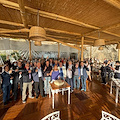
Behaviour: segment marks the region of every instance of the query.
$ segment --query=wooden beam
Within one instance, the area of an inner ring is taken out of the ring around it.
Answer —
[[[70,47],[78,50],[82,50],[79,48],[74,46],[61,41],[50,37],[46,37],[46,39],[54,41],[62,44]]]
[[[92,57],[92,46],[90,46],[90,60]]]
[[[53,38],[62,40],[67,41],[73,41],[75,43],[79,43],[77,44],[81,43],[80,38],[78,40],[75,36],[73,37],[67,37],[59,36],[51,35],[47,34],[48,37],[52,37]],[[89,43],[94,43],[94,41],[86,40],[85,38],[84,42]]]
[[[29,43],[29,60],[32,60],[31,49],[31,41],[29,40],[28,39]]]
[[[105,33],[116,37],[120,37],[120,35],[107,31],[104,29],[102,29],[98,30]],[[98,39],[98,38],[90,36],[92,34],[98,32],[98,31],[94,30],[96,31],[94,31],[84,34],[85,36],[86,37],[94,39]],[[107,29],[107,28],[106,27],[106,29]]]
[[[20,10],[22,21],[24,25],[25,29],[26,28],[28,27],[27,20],[26,13],[24,5],[24,0],[18,0],[18,2]]]
[[[13,26],[22,27],[24,27],[24,25],[20,23],[11,22],[11,21],[0,20],[0,24],[5,24]]]
[[[81,61],[83,61],[83,57],[84,45],[83,47],[84,43],[84,37],[82,37],[81,44]]]
[[[106,40],[105,45],[115,44],[118,44],[120,42],[118,41],[107,41]]]
[[[62,31],[62,30],[55,30],[55,29],[45,28],[45,30],[50,32],[61,33],[61,34],[71,35],[76,38],[78,37],[81,38],[81,34],[75,33],[74,32]],[[0,20],[0,22],[1,24],[6,24],[6,25],[13,25],[13,26],[24,27],[24,25],[19,23],[11,22],[10,21]],[[93,39],[93,43],[95,39],[99,39],[97,37],[93,37],[93,36],[86,36],[87,38],[90,38]],[[17,33],[18,32],[21,32],[17,30],[17,31],[16,30],[14,31],[15,32]],[[86,39],[85,42],[87,43],[87,42],[89,42],[89,40],[87,41]],[[26,29],[26,32],[28,32],[28,30]],[[6,32],[9,32],[9,29]],[[29,26],[32,26],[32,25],[29,25]],[[5,31],[3,31],[4,33]],[[107,42],[108,40],[106,40]],[[10,30],[13,31],[13,30]],[[2,31],[1,32],[2,32]],[[50,35],[49,36],[50,36]]]
[[[103,30],[101,31],[110,35],[117,36],[115,37],[120,37],[120,35],[113,33],[109,32],[105,30]]]
[[[58,36],[50,35],[47,34],[47,37],[58,38],[56,39],[61,39],[61,41],[62,41],[75,44],[77,42],[79,44],[81,44],[81,41],[77,39],[74,39],[76,38],[74,35],[74,38],[67,37]],[[29,29],[23,28],[24,29],[13,30],[7,29],[3,29],[5,30],[0,31],[0,34],[4,34],[8,33],[6,34],[11,33],[16,33],[29,32]],[[85,44],[89,43],[87,44],[93,44],[94,41],[86,40],[84,40]],[[18,36],[19,38],[19,35]]]
[[[76,42],[71,41],[59,40],[66,43],[74,44],[76,47]],[[88,45],[93,45],[93,43],[86,43],[86,42],[83,44]],[[81,42],[78,43],[81,44]]]
[[[120,27],[120,23],[119,23],[112,25],[108,27],[104,27],[104,30],[108,30]]]
[[[23,39],[27,39],[27,37],[22,35],[16,35],[4,34],[0,34],[0,38],[1,37],[14,38]]]
[[[43,11],[40,10],[39,13],[40,16],[47,18],[52,19],[59,21],[65,22],[71,24],[76,25],[82,27],[80,26],[89,28],[94,29],[99,29],[99,27],[98,27],[84,23],[76,20],[72,19],[59,15],[56,14]],[[27,11],[31,13],[32,11],[32,15],[34,12],[36,14],[38,10],[37,9],[29,8],[31,7],[26,7],[27,10],[29,10]],[[56,19],[56,18],[57,18],[58,19]]]
[[[120,9],[120,1],[116,0],[103,0],[106,2],[110,4],[119,9]]]
[[[43,28],[47,31],[59,33],[67,34],[77,36],[79,36],[80,38],[81,34],[72,32],[71,32],[59,30],[48,28]]]
[[[0,34],[13,33],[17,33],[21,32],[19,33],[24,32],[29,32],[29,29],[23,28],[24,29],[12,30],[6,30],[0,31]]]
[[[62,16],[56,14],[43,11],[39,11],[40,16],[52,19],[64,22],[79,26],[87,27],[88,28],[97,29],[97,30],[101,29],[101,28],[91,25],[78,21],[77,21],[73,19],[72,19]],[[7,1],[9,0],[3,0],[5,1],[1,0],[0,1],[0,3],[6,5],[8,6],[6,7],[13,7],[11,8],[15,7],[13,8],[19,10],[18,4],[13,2]],[[25,6],[25,9],[29,12],[33,14],[37,15],[38,10],[36,9],[31,8],[27,6]],[[110,32],[104,31],[102,32],[106,32],[108,34],[113,35],[117,37],[120,36],[118,34],[114,34],[113,32],[113,34]],[[115,0],[110,0],[111,1],[117,1]],[[110,1],[108,0],[106,0],[106,1]]]
[[[76,36],[80,37],[81,35],[82,34],[71,32],[65,31],[53,29],[47,28],[43,28],[47,31],[48,31],[52,32],[65,34],[70,35]],[[24,27],[24,25],[20,23],[10,22],[11,21],[0,20],[0,23],[3,24],[11,25],[20,27]],[[29,27],[31,26],[33,25],[29,25]]]
[[[98,27],[84,23],[76,20],[72,19],[62,16],[56,14],[43,11],[39,10],[39,11],[40,16],[45,17],[50,19],[54,19],[55,20],[64,22],[75,25],[89,28],[95,29],[99,29],[99,27]],[[5,7],[11,7],[15,9],[19,10],[18,4],[13,2],[7,1],[9,0],[3,0],[5,1],[1,0],[0,1],[0,3],[8,6]],[[38,10],[27,6],[25,6],[25,9],[29,12],[33,14],[37,15],[38,11]]]

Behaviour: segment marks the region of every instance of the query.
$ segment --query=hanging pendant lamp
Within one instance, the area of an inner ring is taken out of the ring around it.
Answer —
[[[105,45],[105,40],[103,39],[98,39],[94,41],[94,46],[100,46]]]
[[[103,50],[103,47],[101,46],[97,49],[99,50]]]
[[[100,31],[97,32],[99,32],[98,37],[98,39],[94,41],[94,46],[100,46],[105,45],[105,40],[104,39],[100,39]]]
[[[39,11],[38,9],[37,22],[38,26],[34,26],[30,28],[29,37],[31,40],[36,41],[45,41],[46,39],[46,31],[43,29],[45,28],[39,27]]]
[[[42,46],[41,41],[35,41],[34,44],[36,46]]]
[[[29,36],[31,40],[38,41],[43,41],[47,39],[45,39],[46,37],[46,32],[42,27],[36,26],[34,26],[30,28]]]

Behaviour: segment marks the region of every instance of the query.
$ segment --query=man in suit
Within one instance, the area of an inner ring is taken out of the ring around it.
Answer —
[[[84,91],[82,90],[86,91],[86,81],[88,77],[87,72],[85,72],[90,70],[84,65],[83,61],[82,60],[80,64],[79,75],[79,80],[80,78],[82,83],[82,87],[81,91]]]
[[[38,92],[40,88],[40,93],[42,97],[45,97],[43,89],[44,85],[43,78],[43,71],[41,67],[41,63],[39,62],[38,61],[37,66],[34,70],[32,74],[34,82],[35,82],[34,85],[35,86],[36,98],[37,99],[39,95]]]
[[[106,72],[107,72],[106,68],[106,64],[105,61],[101,67],[99,72],[101,72],[102,84],[106,84]]]
[[[4,67],[4,71],[1,76],[2,78],[2,83],[3,97],[3,102],[5,106],[10,99],[10,94],[11,86],[10,81],[11,75],[10,75],[12,72],[12,70],[9,71],[9,66],[8,65]]]

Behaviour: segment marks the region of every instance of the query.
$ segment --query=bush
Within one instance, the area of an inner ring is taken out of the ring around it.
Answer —
[[[1,57],[4,63],[6,60],[6,55],[1,55]]]

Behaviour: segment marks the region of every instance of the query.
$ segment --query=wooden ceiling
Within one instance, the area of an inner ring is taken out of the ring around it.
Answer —
[[[114,44],[120,42],[120,0],[0,0],[0,36],[2,37],[21,38],[28,39],[29,29],[32,26],[37,26],[37,17],[38,11],[40,16],[39,21],[39,25],[45,29],[47,34],[47,36],[65,43],[80,44],[81,44],[81,37],[84,36],[84,44],[89,45],[93,45],[95,39],[98,39],[98,35],[100,32],[100,38],[106,39],[105,40],[106,44]]]

